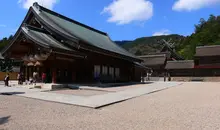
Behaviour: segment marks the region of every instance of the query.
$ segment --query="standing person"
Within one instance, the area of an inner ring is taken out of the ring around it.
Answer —
[[[9,75],[8,73],[5,77],[4,82],[5,80],[5,86],[7,86],[8,88],[9,84]]]
[[[21,83],[21,74],[19,72],[17,76],[18,84],[19,86]]]
[[[46,73],[43,72],[42,75],[42,79],[43,83],[46,83]]]
[[[22,73],[20,74],[21,80],[21,86],[23,84],[24,78],[24,74]]]
[[[164,72],[164,82],[166,82],[166,72]]]
[[[37,78],[37,72],[33,72],[33,81],[36,86]]]
[[[169,72],[168,75],[168,81],[171,81],[171,76]]]

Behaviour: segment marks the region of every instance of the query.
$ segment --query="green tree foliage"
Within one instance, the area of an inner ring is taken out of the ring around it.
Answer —
[[[140,50],[137,50],[135,54],[135,55],[139,56],[143,54],[142,53]]]
[[[140,55],[145,55],[150,53],[154,53],[159,51],[163,48],[163,44],[161,44],[162,39],[167,40],[165,41],[170,41],[168,40],[172,39],[172,42],[178,43],[182,43],[180,42],[183,41],[185,37],[183,36],[178,35],[174,34],[173,35],[161,36],[145,37],[139,38],[133,41],[127,42],[129,43],[121,44],[121,46],[130,52],[136,55],[138,54],[138,55],[142,54]],[[179,46],[180,45],[175,46],[178,48]]]
[[[7,59],[3,59],[5,60],[0,60],[0,71],[7,72],[7,71],[11,71],[13,64],[13,60]],[[10,38],[6,38],[6,37],[0,40],[0,53],[1,51],[1,50],[5,48],[5,46],[9,44],[9,43],[13,38],[12,34],[11,36],[8,37]]]
[[[183,42],[181,47],[178,51],[178,53],[182,55],[187,59],[193,59],[195,52],[197,46],[214,45],[220,45],[220,16],[218,16],[210,15],[210,16],[207,21],[204,18],[200,19],[199,24],[195,25],[195,32],[190,36],[186,38]]]
[[[12,34],[11,36],[7,37],[9,38],[6,37],[0,40],[0,52],[8,43],[9,45],[9,43],[13,38]]]

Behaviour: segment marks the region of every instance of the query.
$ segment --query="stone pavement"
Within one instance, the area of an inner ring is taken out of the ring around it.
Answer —
[[[167,83],[161,82],[155,82],[151,84],[143,84],[143,87],[131,88],[126,90],[110,93],[100,95],[88,96],[90,97],[80,96],[70,95],[60,94],[54,93],[44,92],[43,93],[41,89],[30,89],[22,88],[6,87],[0,86],[0,93],[7,93],[7,92],[20,96],[37,99],[48,101],[63,103],[68,104],[81,106],[95,108],[99,108],[108,105],[127,100],[133,98],[141,96],[147,94],[159,91],[173,87],[183,84],[179,82],[165,82]]]

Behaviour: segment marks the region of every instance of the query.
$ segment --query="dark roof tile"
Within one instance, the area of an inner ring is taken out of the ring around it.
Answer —
[[[160,65],[164,65],[166,61],[166,55],[164,54],[159,54],[157,55],[151,55],[137,56],[140,58],[144,60],[144,65],[148,67],[156,66]]]
[[[196,48],[196,52],[195,56],[197,57],[206,56],[220,56],[220,45],[213,45],[211,46],[201,46]]]
[[[38,5],[35,3],[33,7],[32,5],[33,10],[37,13],[40,18],[44,20],[48,25],[52,26],[52,28],[65,35],[66,36],[73,38],[76,38],[86,42],[88,44],[106,51],[108,51],[121,55],[129,57],[138,61],[141,61],[137,57],[127,51],[119,46],[111,40],[107,34],[98,30],[92,28],[86,25],[80,23],[64,16],[62,15],[47,9],[43,7]]]
[[[167,61],[167,63],[165,69],[189,69],[194,68],[194,61],[192,60],[185,60],[181,61]]]

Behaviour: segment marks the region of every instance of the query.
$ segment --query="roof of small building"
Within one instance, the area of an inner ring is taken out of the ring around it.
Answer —
[[[145,66],[144,64],[138,62],[134,62],[134,65],[141,68],[145,69],[150,70],[150,68]]]
[[[192,60],[183,60],[181,61],[167,61],[167,63],[165,69],[169,69],[167,70],[172,69],[190,69],[194,68],[194,61]]]
[[[197,57],[208,56],[220,56],[220,45],[212,45],[210,46],[202,46],[196,47],[196,52],[195,56]]]
[[[169,52],[158,52],[154,53],[149,53],[149,55],[164,55],[165,54],[167,58],[170,58],[171,57],[171,53]]]
[[[137,56],[140,58],[144,60],[144,65],[148,67],[156,66],[160,65],[164,65],[166,61],[166,54],[159,54],[155,55],[151,55]]]

